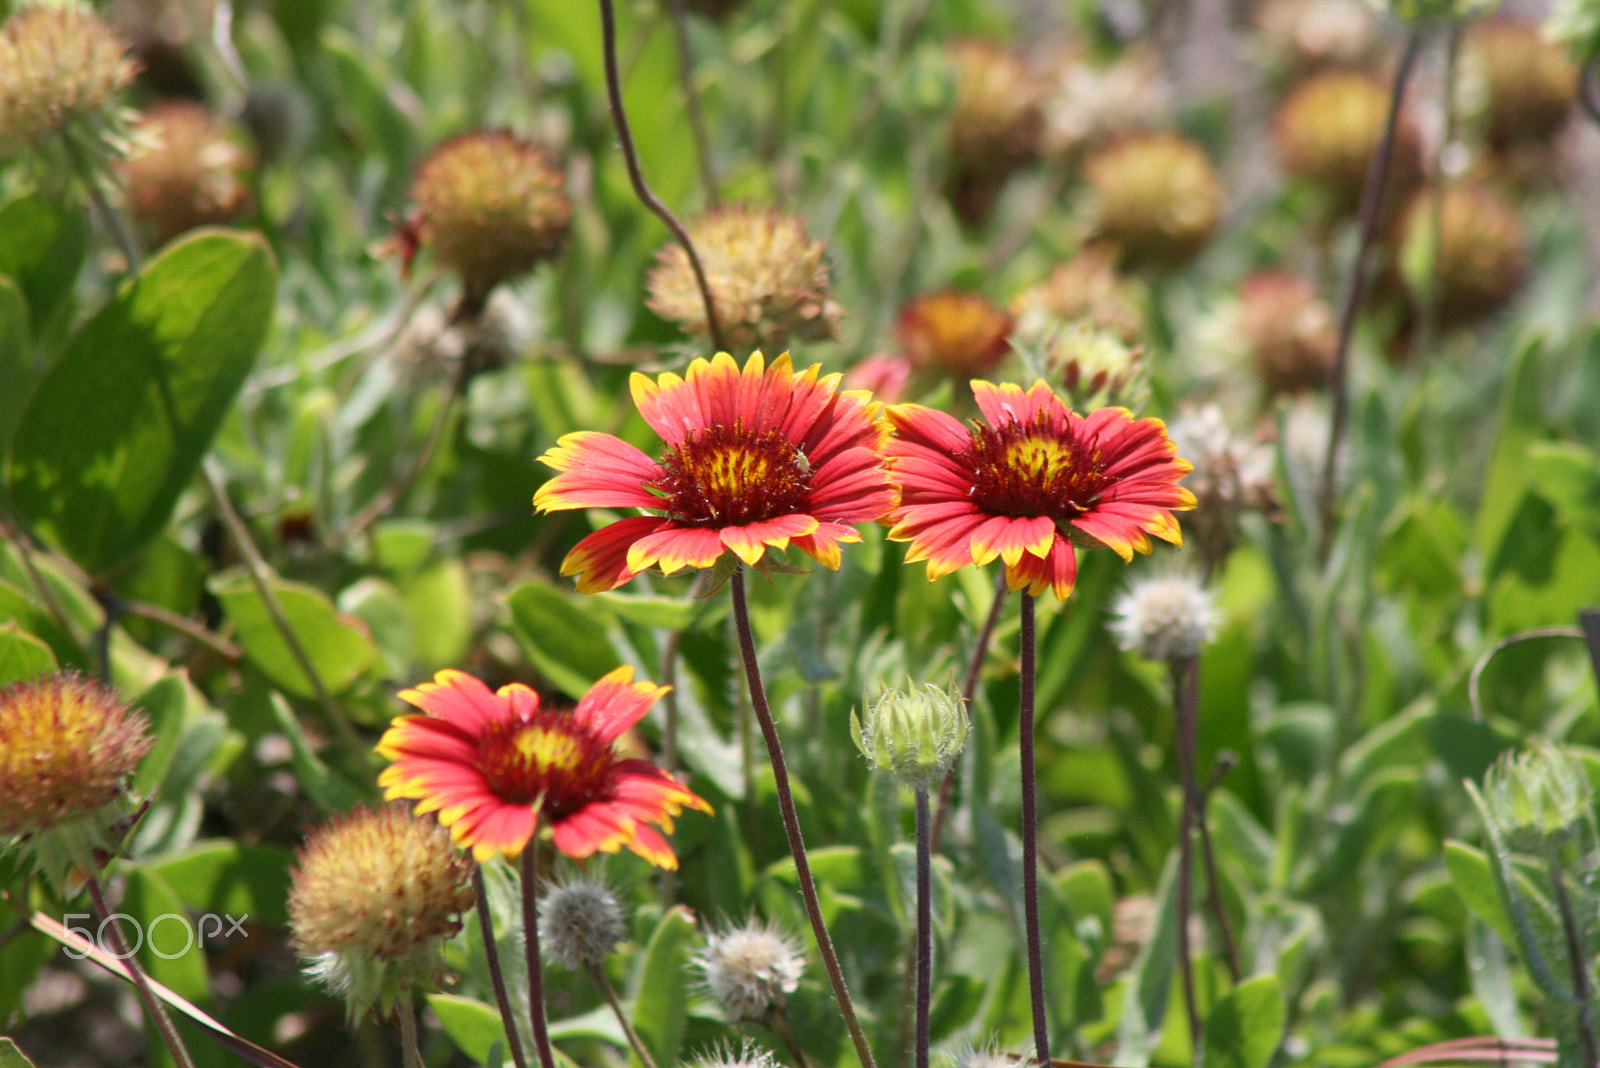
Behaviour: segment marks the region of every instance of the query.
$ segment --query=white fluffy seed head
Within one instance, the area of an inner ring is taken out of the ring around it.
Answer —
[[[601,964],[617,943],[626,939],[627,930],[623,912],[611,888],[602,882],[575,877],[553,888],[539,905],[539,929],[541,942],[550,958],[572,971],[584,971]]]
[[[694,959],[703,976],[705,988],[722,1008],[731,1024],[747,1020],[760,1021],[769,1011],[784,1007],[788,995],[796,989],[804,970],[804,954],[795,940],[772,926],[752,921],[745,924],[709,934],[706,947]]]
[[[747,1040],[741,1047],[736,1048],[730,1045],[722,1046],[713,1049],[703,1056],[691,1062],[692,1068],[780,1068],[780,1063],[771,1052],[762,1048]]]
[[[1218,614],[1211,594],[1195,576],[1182,574],[1149,577],[1134,583],[1117,598],[1113,606],[1112,631],[1120,647],[1163,662],[1171,662],[1197,656],[1213,638],[1218,621]]]

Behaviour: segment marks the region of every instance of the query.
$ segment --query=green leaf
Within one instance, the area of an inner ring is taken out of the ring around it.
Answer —
[[[564,593],[543,583],[532,580],[508,594],[507,601],[517,635],[532,662],[551,682],[571,695],[581,695],[599,678],[622,663],[608,637],[607,628],[592,607],[580,601],[577,595]]]
[[[56,670],[58,665],[54,654],[45,642],[21,629],[15,621],[0,622],[0,687],[14,682],[29,680]]]
[[[1165,1017],[1176,971],[1176,940],[1177,924],[1176,885],[1177,859],[1174,853],[1167,863],[1156,893],[1157,907],[1156,920],[1150,937],[1141,950],[1128,981],[1113,1064],[1135,1066],[1147,1064]]]
[[[1444,844],[1444,858],[1456,891],[1471,913],[1488,926],[1491,931],[1505,943],[1514,944],[1516,939],[1510,919],[1506,912],[1489,858],[1482,851],[1458,841],[1451,840]]]
[[[289,867],[291,856],[287,850],[269,846],[240,844],[227,839],[199,843],[181,856],[145,863],[142,869],[159,877],[175,890],[185,906],[201,912],[277,927],[287,922],[285,903],[290,884]],[[228,929],[225,923],[220,933]]]
[[[0,209],[0,273],[16,281],[31,311],[34,333],[43,333],[52,315],[69,297],[88,250],[90,232],[86,213],[38,192],[12,201]]]
[[[328,766],[316,753],[294,713],[280,695],[272,694],[271,706],[274,717],[290,741],[292,757],[297,782],[321,811],[326,813],[347,811],[369,797],[348,780]]]
[[[426,998],[446,1033],[456,1045],[473,1063],[487,1064],[494,1045],[500,1043],[504,1051],[505,1035],[504,1025],[498,1012],[494,1007],[472,998],[446,993],[429,993]]]
[[[36,1068],[33,1061],[23,1054],[10,1038],[0,1038],[0,1068]]]
[[[333,695],[348,690],[378,658],[378,651],[364,624],[353,617],[339,612],[325,595],[311,586],[272,578],[267,585],[274,592],[290,628],[322,682]],[[247,658],[278,687],[301,697],[314,697],[317,693],[293,654],[249,575],[237,574],[213,578],[209,585],[236,627],[237,639]]]
[[[1278,978],[1273,974],[1265,974],[1247,980],[1223,998],[1212,1010],[1205,1024],[1202,1068],[1266,1068],[1282,1039],[1285,1016]]]
[[[697,932],[692,913],[679,904],[663,916],[647,946],[631,1020],[641,1041],[651,1052],[658,1068],[668,1068],[676,1064],[687,1018],[689,990],[683,979],[688,966],[690,944]],[[642,1063],[636,1054],[630,1054],[631,1068],[642,1068]]]
[[[164,527],[248,374],[271,325],[277,272],[265,243],[257,237],[210,231],[173,244],[78,331],[62,356],[39,383],[19,423],[7,472],[15,506],[39,533],[96,576],[134,555]]]
[[[29,396],[35,372],[33,367],[31,334],[27,307],[20,289],[10,278],[0,274],[0,381],[7,384],[5,389],[0,391],[0,464],[4,463],[9,451],[11,437]]]
[[[184,679],[178,675],[168,675],[156,681],[134,701],[134,705],[150,719],[155,740],[152,749],[141,762],[134,784],[135,793],[146,798],[157,790],[171,765],[186,725],[187,691]]]

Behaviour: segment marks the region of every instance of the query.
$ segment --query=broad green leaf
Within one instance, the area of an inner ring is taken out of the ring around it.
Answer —
[[[689,990],[683,979],[689,961],[690,945],[696,934],[696,924],[692,914],[681,905],[673,908],[663,916],[646,949],[631,1019],[642,1043],[649,1048],[658,1068],[668,1068],[676,1064],[687,1017]],[[636,1053],[630,1055],[631,1068],[644,1068]]]
[[[15,507],[38,532],[94,575],[101,575],[138,552],[164,527],[248,374],[272,323],[277,271],[262,239],[224,232],[205,232],[172,245],[77,331],[67,349],[39,383],[17,427],[7,473]]]
[[[1520,346],[1511,359],[1502,390],[1495,445],[1484,481],[1484,488],[1475,525],[1475,542],[1484,559],[1493,559],[1498,553],[1528,481],[1527,452],[1529,445],[1540,437],[1544,429],[1543,380],[1540,374],[1543,350],[1543,341],[1535,337]]]
[[[446,993],[431,993],[426,995],[426,999],[446,1033],[456,1045],[474,1064],[487,1064],[494,1045],[499,1042],[504,1049],[505,1037],[504,1025],[498,1012],[493,1006],[472,998]]]
[[[1514,964],[1509,945],[1488,926],[1475,918],[1468,918],[1466,934],[1465,956],[1472,987],[1484,1012],[1493,1023],[1495,1033],[1504,1038],[1525,1036],[1528,1031],[1519,1006],[1514,983]]]
[[[36,1068],[33,1061],[21,1052],[10,1038],[0,1038],[0,1068]]]
[[[20,289],[10,278],[0,273],[0,381],[6,384],[0,391],[0,464],[4,463],[9,451],[11,437],[30,393],[34,375],[31,334],[27,307]]]
[[[43,333],[52,315],[68,300],[88,250],[90,233],[86,213],[40,192],[13,200],[0,209],[0,273],[14,280],[27,300],[35,333]]]
[[[1482,851],[1458,841],[1451,840],[1444,844],[1444,858],[1457,892],[1468,909],[1505,943],[1515,944],[1515,936],[1510,919],[1506,912],[1489,858]]]
[[[338,694],[350,688],[363,673],[378,660],[378,651],[365,626],[353,617],[339,612],[324,594],[310,586],[278,579],[268,580],[293,634],[329,693]],[[249,660],[276,685],[303,698],[317,694],[248,574],[216,576],[209,585],[236,628],[238,642]]]
[[[1277,976],[1269,973],[1246,980],[1217,1003],[1206,1020],[1201,1065],[1205,1068],[1267,1068],[1283,1036],[1285,1013]]]
[[[507,599],[516,633],[534,665],[554,684],[571,695],[581,695],[599,678],[622,663],[607,634],[607,627],[592,605],[587,605],[574,594],[567,594],[541,582],[530,581],[511,592]]]
[[[132,919],[124,922],[124,934],[150,977],[204,1010],[211,998],[209,970],[200,932],[170,883],[148,868],[140,867],[131,872],[119,909]],[[181,1013],[173,1018],[198,1068],[224,1068],[237,1062],[224,1047],[211,1040]],[[164,1046],[154,1046],[159,1054],[151,1059],[152,1068],[174,1064]],[[110,948],[102,937],[101,946]]]
[[[0,622],[0,687],[14,682],[29,680],[56,670],[58,665],[54,654],[46,643],[24,630],[14,621]]]
[[[411,621],[412,657],[424,673],[459,663],[466,656],[472,642],[472,597],[467,569],[459,558],[441,557],[400,581],[400,592]]]
[[[144,864],[144,869],[161,878],[175,890],[186,906],[200,912],[273,927],[287,923],[285,904],[290,882],[289,871],[290,855],[287,850],[270,846],[242,844],[228,840],[200,842],[182,855]],[[229,931],[225,920],[220,933]]]
[[[153,747],[141,762],[134,784],[135,793],[145,798],[157,790],[171,765],[185,728],[188,694],[184,679],[178,675],[168,675],[153,684],[134,701],[134,705],[150,720],[154,741]]]

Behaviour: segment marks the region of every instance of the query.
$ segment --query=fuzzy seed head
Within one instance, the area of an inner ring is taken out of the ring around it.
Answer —
[[[104,21],[89,8],[72,4],[29,3],[13,12],[0,29],[0,159],[30,144],[37,146],[48,135],[78,123],[93,135],[116,124],[118,94],[131,83],[138,67],[127,55],[127,48]]]
[[[1284,271],[1263,271],[1250,276],[1241,284],[1238,329],[1269,396],[1325,388],[1337,345],[1337,333],[1332,310],[1307,280]]]
[[[415,818],[406,805],[392,805],[373,810],[360,806],[314,830],[298,853],[287,904],[294,945],[308,963],[306,971],[347,998],[352,1018],[376,1006],[386,1014],[402,990],[417,983],[432,981],[440,969],[439,944],[461,928],[460,914],[473,906],[472,864],[432,818]]]
[[[1196,657],[1214,637],[1218,616],[1211,594],[1196,577],[1183,573],[1141,579],[1131,584],[1114,602],[1111,628],[1120,647],[1166,663],[1174,663]]]
[[[248,180],[255,161],[230,135],[224,122],[196,104],[176,101],[163,103],[144,113],[134,124],[129,151],[120,167],[132,217],[156,247],[197,226],[229,223],[247,210],[252,198]]]
[[[714,1049],[706,1055],[691,1062],[692,1068],[780,1068],[780,1063],[770,1051],[761,1048],[747,1040],[742,1047],[737,1048],[727,1045]]]
[[[706,274],[719,324],[730,348],[785,349],[790,338],[813,341],[833,339],[841,309],[832,299],[824,242],[809,240],[799,219],[772,209],[734,204],[709,211],[692,222],[689,229]],[[675,241],[661,248],[648,278],[648,307],[690,334],[709,334],[703,301],[686,253]]]
[[[1195,495],[1197,505],[1185,522],[1186,544],[1192,544],[1201,562],[1212,569],[1220,565],[1233,546],[1243,514],[1248,510],[1271,512],[1277,508],[1270,453],[1266,447],[1233,434],[1219,406],[1210,404],[1171,420],[1167,431],[1180,452],[1195,467],[1183,482]]]
[[[858,749],[878,769],[911,786],[924,788],[941,779],[964,749],[969,729],[964,700],[956,689],[925,684],[920,691],[908,680],[905,690],[887,689],[868,709],[864,722],[852,711],[852,736]]]
[[[0,838],[42,832],[96,813],[126,796],[128,782],[152,744],[145,717],[130,710],[114,691],[84,676],[64,672],[0,688]]]
[[[1218,226],[1222,208],[1222,184],[1204,151],[1196,143],[1173,134],[1151,134],[1124,138],[1091,155],[1084,164],[1085,176],[1091,188],[1098,235],[1117,247],[1124,263],[1173,268],[1187,263],[1207,245]]]
[[[1488,143],[1502,149],[1517,143],[1541,143],[1553,138],[1571,112],[1577,96],[1578,70],[1563,48],[1547,39],[1537,26],[1499,18],[1472,25],[1466,36],[1466,67],[1463,76],[1480,82],[1485,90],[1481,120]]]
[[[418,166],[410,193],[416,207],[414,223],[416,241],[441,264],[460,275],[468,298],[479,305],[496,284],[518,277],[559,252],[567,236],[571,214],[564,173],[553,164],[544,149],[503,129],[464,134],[443,142]]]
[[[936,371],[968,378],[981,375],[995,367],[1009,352],[1008,338],[1013,325],[1013,316],[977,293],[946,290],[920,296],[903,305],[897,317],[896,332],[903,354],[916,369]]]
[[[1446,188],[1439,214],[1439,241],[1436,301],[1440,322],[1462,325],[1482,320],[1505,304],[1520,287],[1528,268],[1524,229],[1512,205],[1487,186],[1460,181]],[[1432,242],[1432,196],[1424,191],[1412,199],[1401,218],[1399,256],[1402,276],[1413,300],[1421,307],[1434,280]]]
[[[1382,138],[1390,101],[1390,89],[1380,79],[1357,70],[1328,70],[1306,79],[1282,102],[1274,118],[1273,131],[1277,156],[1285,174],[1319,191],[1334,214],[1343,215],[1356,212],[1372,156]],[[1421,172],[1421,144],[1416,126],[1403,114],[1397,127],[1389,180],[1391,190],[1414,186]]]
[[[770,1011],[783,1008],[789,995],[797,988],[805,966],[804,954],[796,941],[776,928],[765,924],[752,921],[740,926],[709,934],[706,947],[695,957],[695,964],[702,973],[705,987],[711,996],[722,1008],[729,1023],[763,1020]]]
[[[613,948],[627,938],[627,927],[623,912],[611,888],[603,882],[582,878],[573,878],[550,889],[540,902],[539,929],[541,944],[552,959],[571,971],[585,971],[601,965]]]
[[[968,39],[955,42],[949,51],[955,74],[955,96],[950,118],[950,145],[953,159],[966,168],[1010,170],[1035,155],[1042,127],[1040,88],[1021,56],[997,43],[979,39]]]

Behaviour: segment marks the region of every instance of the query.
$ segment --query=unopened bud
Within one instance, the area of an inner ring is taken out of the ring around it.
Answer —
[[[961,695],[952,689],[925,684],[920,691],[908,682],[906,690],[890,689],[868,708],[864,724],[852,710],[852,735],[859,750],[875,767],[914,787],[925,787],[942,778],[965,747],[969,724]]]

